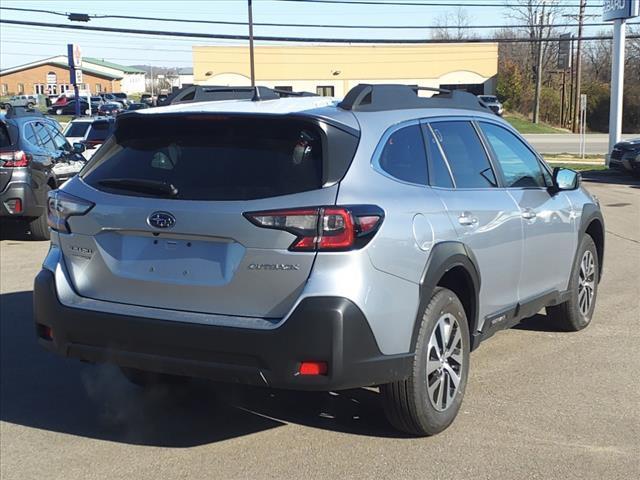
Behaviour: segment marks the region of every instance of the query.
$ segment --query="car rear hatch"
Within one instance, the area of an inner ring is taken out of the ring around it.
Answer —
[[[118,120],[116,130],[81,173],[81,178],[70,185],[69,192],[95,204],[86,215],[70,217],[67,223],[72,233],[60,235],[60,242],[72,283],[79,295],[104,301],[185,311],[247,317],[280,318],[293,306],[310,273],[316,253],[289,251],[296,236],[286,231],[258,227],[243,215],[249,212],[335,204],[339,179],[344,175],[355,152],[358,136],[325,121],[302,116],[280,115],[142,114],[129,112]]]
[[[16,127],[3,121],[0,121],[0,192],[4,191],[11,179],[14,168],[18,137],[18,131]]]

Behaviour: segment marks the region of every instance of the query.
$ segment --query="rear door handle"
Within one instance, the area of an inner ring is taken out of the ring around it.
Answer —
[[[536,218],[537,215],[536,212],[529,208],[523,210],[521,215],[523,219],[531,220],[535,218]]]
[[[469,212],[462,212],[458,218],[458,220],[459,224],[465,226],[474,226],[478,223],[478,219],[477,218],[472,216],[473,215]]]

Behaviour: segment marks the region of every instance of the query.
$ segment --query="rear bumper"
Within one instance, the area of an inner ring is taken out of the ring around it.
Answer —
[[[20,182],[8,183],[4,191],[0,195],[0,217],[6,218],[17,217],[15,218],[34,217],[38,217],[44,212],[44,208],[37,203],[37,199],[34,191],[29,184]],[[8,206],[8,202],[14,199],[19,199],[23,210],[19,213],[12,213]]]
[[[302,390],[337,390],[382,384],[408,377],[411,367],[413,354],[393,355],[381,354],[370,328],[360,309],[349,300],[341,297],[316,297],[304,299],[283,325],[271,330],[224,327],[126,316],[66,307],[57,298],[54,274],[43,268],[34,281],[34,313],[37,332],[42,332],[42,325],[50,327],[53,333],[53,341],[39,336],[38,341],[44,347],[58,354],[93,362],[106,362],[150,371],[256,385]],[[305,376],[297,374],[301,361],[322,361],[328,364],[327,375]]]

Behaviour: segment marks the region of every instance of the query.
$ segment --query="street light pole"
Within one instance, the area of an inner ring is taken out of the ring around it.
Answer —
[[[255,76],[254,53],[253,25],[252,4],[252,0],[248,0],[248,13],[249,35],[249,46],[250,64],[250,68],[251,86],[255,88]]]
[[[579,105],[581,85],[581,39],[583,31],[583,25],[586,6],[586,0],[581,0],[580,5],[578,21],[579,21],[578,30],[578,35],[576,52],[575,71],[576,80],[575,78],[574,101],[574,110],[572,120],[572,132],[577,133],[579,126],[578,115],[579,117]]]
[[[624,65],[625,49],[626,23],[626,19],[616,19],[614,23],[614,30],[612,52],[612,65],[611,84],[610,107],[609,134],[609,153],[613,150],[613,146],[620,141],[621,134],[623,103]],[[609,155],[607,155],[607,166],[609,162]]]

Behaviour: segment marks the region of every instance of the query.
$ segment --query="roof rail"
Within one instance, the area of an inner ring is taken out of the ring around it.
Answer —
[[[450,90],[413,85],[395,84],[359,84],[349,91],[342,102],[337,106],[345,110],[371,112],[415,108],[454,108],[483,111],[490,111],[475,95],[461,90]],[[429,98],[417,96],[419,91],[434,91],[439,93]]]
[[[167,105],[181,103],[189,103],[207,101],[238,100],[248,100],[257,101],[278,99],[284,97],[316,96],[309,92],[293,92],[260,86],[251,87],[249,86],[213,86],[193,85],[184,88],[175,92],[169,96],[163,105]]]
[[[31,117],[36,116],[43,117],[44,115],[38,110],[30,109],[24,106],[13,106],[8,104],[4,106],[6,107],[6,111],[5,118]]]

